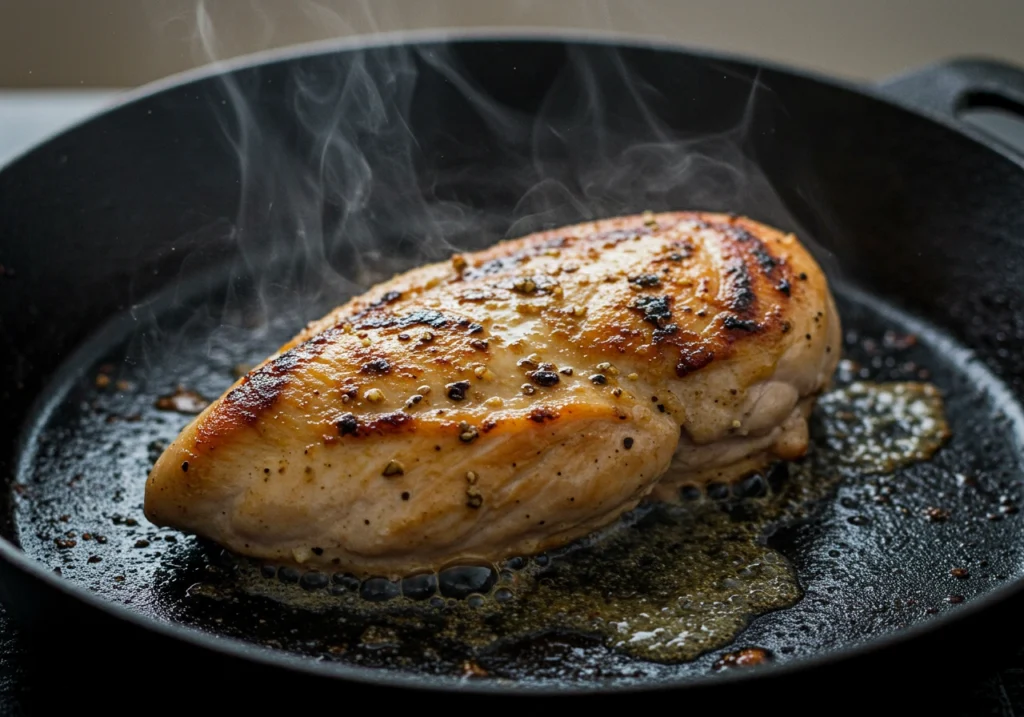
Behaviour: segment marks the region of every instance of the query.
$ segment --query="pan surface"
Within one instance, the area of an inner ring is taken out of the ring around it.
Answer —
[[[599,630],[569,630],[551,613],[549,635],[524,636],[483,616],[488,606],[475,607],[479,620],[461,619],[459,599],[437,607],[396,599],[388,612],[349,591],[345,576],[313,582],[286,567],[276,571],[243,562],[174,531],[152,527],[142,515],[142,482],[162,446],[174,438],[190,416],[158,407],[170,400],[187,405],[199,395],[217,396],[233,382],[235,364],[258,361],[288,339],[293,327],[280,319],[262,331],[247,327],[246,305],[228,313],[207,311],[225,302],[221,292],[174,304],[148,326],[122,321],[94,340],[56,384],[22,459],[14,516],[21,546],[35,559],[103,596],[155,619],[178,623],[331,662],[462,678],[469,663],[495,677],[542,685],[631,685],[701,675],[738,646],[766,649],[778,662],[805,659],[884,635],[951,610],[1020,574],[1020,527],[1017,518],[1020,415],[994,377],[968,363],[968,352],[902,314],[840,291],[847,330],[846,361],[831,398],[854,382],[933,381],[945,394],[953,437],[933,458],[890,471],[874,462],[844,466],[841,457],[875,441],[883,452],[916,427],[906,417],[893,429],[854,429],[870,416],[844,399],[819,410],[807,476],[795,465],[770,497],[722,498],[714,488],[682,509],[687,517],[710,512],[710,530],[685,523],[670,532],[684,566],[696,573],[692,560],[714,565],[713,579],[729,582],[723,600],[785,589],[778,564],[792,564],[803,596],[794,603],[755,618],[733,645],[729,631],[722,647],[680,664],[636,656],[627,646],[611,647]],[[672,561],[644,565],[645,553],[632,545],[626,559],[608,556],[600,545],[588,555],[545,556],[539,580],[562,577],[568,584],[547,594],[566,600],[574,590],[626,603],[650,590],[648,611],[715,589],[699,581],[669,581],[671,600],[659,594],[661,576],[648,573],[678,569]],[[829,484],[842,475],[837,494],[803,521],[770,532],[764,550],[749,552],[734,547],[744,536],[729,524],[762,526],[757,514],[800,482]],[[479,646],[456,635],[458,628],[494,631],[497,641]],[[660,538],[650,515],[633,528],[638,542]],[[690,610],[714,629],[713,616],[731,610],[723,604]],[[506,576],[483,592],[488,603],[516,581]],[[857,421],[836,419],[843,410],[862,412]],[[283,297],[274,305],[293,315]]]
[[[5,313],[3,329],[22,343],[7,397],[23,436],[9,463],[13,477],[6,532],[37,565],[146,619],[237,639],[259,660],[280,652],[302,656],[304,669],[362,679],[382,674],[446,684],[499,689],[511,679],[525,689],[598,689],[695,684],[731,672],[722,668],[741,647],[762,650],[776,669],[812,664],[963,613],[1024,579],[1019,501],[1024,420],[1011,342],[1021,339],[1013,310],[1019,214],[986,215],[1001,199],[971,185],[998,178],[1007,197],[1024,184],[1014,163],[954,133],[876,100],[776,71],[667,50],[533,39],[439,43],[313,54],[237,71],[145,97],[52,143],[0,174],[13,234],[69,242],[68,253],[46,266],[21,245],[3,260],[19,273],[0,281],[0,291],[19,291],[30,318]],[[694,207],[735,210],[798,232],[815,245],[835,284],[847,337],[836,389],[817,412],[810,457],[762,483],[697,497],[673,514],[640,511],[618,556],[597,545],[500,567],[477,606],[469,598],[375,603],[343,576],[310,577],[237,559],[186,536],[148,525],[141,512],[143,480],[158,451],[188,421],[191,402],[220,395],[242,366],[268,355],[301,325],[392,272],[538,227],[627,212]],[[594,597],[608,606],[646,599],[658,610],[686,599],[708,633],[698,656],[643,650],[602,630],[551,613],[543,623],[501,619],[539,589]],[[931,383],[942,392],[951,436],[929,460],[849,460],[865,444],[882,453],[937,432],[934,411],[875,409],[872,422],[856,397],[895,382]],[[934,172],[951,158],[986,168],[971,181]],[[653,563],[636,546],[666,535],[673,558]],[[159,131],[190,120],[191,131],[158,142],[143,120],[156,114]],[[59,301],[40,281],[59,281],[63,271],[80,303]],[[893,150],[897,130],[923,144]],[[65,188],[50,200],[37,197],[52,180]],[[106,184],[95,196],[83,182],[91,175]],[[685,538],[693,525],[713,525],[696,540]],[[728,626],[712,624],[723,609],[736,618]],[[965,225],[972,228],[973,250],[960,241]]]

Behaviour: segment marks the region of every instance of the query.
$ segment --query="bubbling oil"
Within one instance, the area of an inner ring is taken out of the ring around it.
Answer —
[[[682,487],[680,503],[647,504],[607,529],[556,552],[492,566],[458,566],[434,575],[411,576],[400,582],[375,577],[360,581],[349,575],[300,574],[292,568],[244,565],[232,586],[197,587],[210,596],[222,597],[225,590],[239,589],[320,613],[334,611],[366,624],[363,641],[368,647],[386,640],[401,642],[411,628],[421,635],[426,626],[437,640],[476,654],[544,633],[579,633],[599,637],[608,648],[658,663],[684,662],[732,642],[754,617],[795,604],[803,595],[795,570],[781,553],[769,547],[767,539],[777,528],[809,516],[816,505],[831,495],[840,479],[892,473],[906,464],[929,459],[949,435],[940,392],[930,384],[914,382],[886,383],[855,382],[822,395],[812,416],[812,444],[807,457],[731,487]]]

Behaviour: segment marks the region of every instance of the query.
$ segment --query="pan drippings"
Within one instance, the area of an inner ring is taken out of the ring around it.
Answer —
[[[415,576],[399,582],[376,577],[361,581],[343,574],[334,577],[332,588],[322,573],[299,574],[293,569],[242,568],[237,583],[219,586],[208,594],[221,598],[238,589],[311,610],[354,612],[371,624],[374,636],[384,628],[401,639],[402,627],[412,621],[440,621],[437,638],[464,645],[468,652],[486,650],[494,644],[547,632],[574,632],[600,635],[606,646],[649,661],[681,662],[731,642],[753,617],[794,604],[802,595],[796,572],[782,554],[766,545],[766,538],[777,525],[805,517],[815,503],[828,496],[842,476],[887,474],[910,462],[928,459],[949,435],[939,391],[929,383],[876,383],[856,382],[823,395],[815,414],[814,446],[807,458],[734,486],[727,496],[694,495],[692,489],[684,489],[681,503],[642,507],[625,522],[555,554],[510,561],[501,566],[455,566],[436,575]],[[769,495],[743,498],[743,493],[758,492],[761,486]]]
[[[287,320],[254,332],[247,313],[216,312],[200,321],[190,303],[160,320],[170,330],[140,329],[135,321],[73,360],[80,371],[62,376],[20,460],[13,516],[24,551],[68,580],[147,617],[330,663],[461,679],[506,679],[535,684],[647,684],[752,664],[747,653],[783,664],[837,651],[959,609],[1019,572],[1020,437],[1024,421],[1000,396],[1001,384],[948,341],[884,306],[841,294],[839,307],[848,331],[835,388],[819,399],[811,425],[812,449],[806,458],[736,482],[680,486],[678,503],[643,506],[606,531],[558,552],[509,560],[497,565],[467,564],[393,580],[249,563],[192,537],[149,524],[142,513],[143,481],[157,455],[191,417],[155,404],[181,387],[200,396],[218,395],[236,378],[235,364],[264,355],[295,327]],[[200,305],[218,305],[219,298],[198,298]]]

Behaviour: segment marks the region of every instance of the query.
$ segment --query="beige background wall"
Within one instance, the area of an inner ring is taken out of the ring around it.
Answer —
[[[857,79],[871,79],[956,54],[983,54],[1024,64],[1024,0],[506,0],[206,0],[0,0],[0,87],[134,86],[209,61],[211,55],[222,58],[282,45],[366,32],[451,26],[511,25],[616,30],[671,38],[684,43],[766,58]]]

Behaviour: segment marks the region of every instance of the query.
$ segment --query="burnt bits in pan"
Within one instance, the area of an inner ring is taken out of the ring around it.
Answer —
[[[835,390],[823,399],[813,419],[814,446],[808,458],[733,486],[682,487],[680,505],[638,511],[617,529],[558,553],[499,564],[475,591],[447,597],[437,575],[387,583],[384,601],[366,600],[361,580],[345,574],[312,580],[290,566],[268,571],[173,531],[153,528],[142,517],[143,482],[152,460],[153,441],[171,441],[190,416],[154,408],[155,400],[181,385],[201,395],[219,395],[233,380],[237,361],[262,356],[290,334],[292,321],[256,333],[225,312],[203,324],[188,307],[160,317],[164,331],[119,336],[89,360],[81,378],[55,386],[51,405],[22,459],[14,517],[24,550],[70,579],[145,614],[315,658],[404,671],[462,676],[470,663],[490,677],[543,681],[643,682],[711,672],[738,633],[744,646],[766,650],[776,662],[798,660],[888,633],[948,610],[983,593],[1022,572],[1016,547],[1021,541],[1015,419],[1003,413],[998,384],[945,342],[889,309],[840,292],[840,309],[849,332]],[[99,388],[91,379],[100,364],[118,365],[117,379]],[[930,460],[946,431],[938,407],[945,401],[951,435]],[[199,297],[208,306],[223,299]]]

